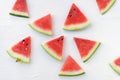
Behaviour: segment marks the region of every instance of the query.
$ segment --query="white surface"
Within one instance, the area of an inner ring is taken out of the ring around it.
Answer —
[[[115,73],[109,66],[108,64],[113,60],[119,56],[120,56],[120,5],[120,0],[117,0],[115,4],[106,14],[102,16],[99,12],[98,8],[96,4],[95,0],[28,0],[29,11],[30,13],[30,17],[29,19],[17,17],[9,15],[9,12],[15,0],[1,0],[0,3],[0,8],[1,12],[0,17],[0,42],[1,40],[0,47],[0,80],[53,80],[120,80],[120,76]],[[91,22],[91,26],[85,29],[78,31],[66,31],[62,29],[62,26],[72,3],[75,3],[82,11],[88,18]],[[7,49],[18,41],[25,37],[30,35],[32,38],[32,48],[31,63],[29,64],[20,63],[16,63],[14,59],[9,56],[6,52]],[[78,51],[74,42],[73,39],[74,36],[100,41],[102,43],[100,47],[98,49],[95,54],[88,62],[84,63],[81,60]],[[65,40],[63,56],[64,58],[62,62],[60,62],[54,59],[45,52],[40,45],[44,42],[55,37],[60,36],[58,35],[63,35],[65,36]],[[34,20],[47,14],[50,13],[52,14],[54,32],[54,36],[50,37],[39,33],[32,30],[28,25],[30,22]],[[70,77],[64,77],[58,76],[58,74],[63,63],[65,59],[69,54],[82,66],[86,73],[86,74],[80,76]]]

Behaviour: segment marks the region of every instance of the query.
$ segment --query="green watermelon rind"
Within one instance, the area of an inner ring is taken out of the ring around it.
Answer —
[[[25,12],[21,12],[13,10],[8,14],[21,17],[29,18],[29,14]]]
[[[81,75],[86,73],[82,70],[78,70],[80,71],[72,72],[62,72],[62,70],[59,74],[59,76],[76,76]]]
[[[17,60],[18,59],[20,59],[20,61],[26,63],[30,63],[30,59],[23,56],[24,55],[20,55],[17,53],[12,51],[12,49],[8,49],[10,50],[7,50],[7,53],[12,57]]]
[[[62,57],[57,56],[55,52],[49,48],[46,44],[41,44],[41,45],[49,55],[56,59],[56,60],[61,61],[62,59]]]
[[[106,13],[114,4],[116,0],[111,0],[111,1],[107,7],[103,10],[100,11],[102,15]]]
[[[93,56],[97,49],[100,45],[101,43],[100,42],[96,42],[95,46],[94,46],[88,54],[87,56],[82,58],[83,62],[86,62],[87,61]]]
[[[111,63],[109,64],[112,69],[117,73],[120,75],[120,67],[119,67],[113,63]]]
[[[40,33],[51,36],[53,35],[52,31],[45,31],[41,29],[39,29],[33,24],[35,23],[32,23],[28,25],[34,30]]]
[[[68,25],[64,25],[63,28],[65,30],[80,30],[85,28],[90,25],[90,21],[87,21],[81,24],[76,24]]]

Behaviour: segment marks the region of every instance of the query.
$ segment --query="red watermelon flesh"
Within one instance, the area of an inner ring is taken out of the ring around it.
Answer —
[[[66,19],[64,25],[63,29],[70,30],[75,30],[83,28],[87,26],[88,26],[89,22],[85,15],[81,12],[79,8],[73,3],[68,14]]]
[[[7,52],[8,52],[8,54],[17,60],[24,62],[27,62],[28,64],[29,60],[31,51],[31,37],[29,37],[31,36],[27,37],[20,41],[9,49]]]
[[[49,14],[45,16],[36,20],[30,24],[29,24],[31,28],[41,33],[49,35],[52,35],[52,27],[51,14]]]
[[[62,76],[74,76],[79,75],[84,73],[84,72],[80,65],[70,56],[68,56],[62,67],[59,75]]]
[[[119,58],[115,60],[114,63],[118,66],[120,67],[120,58]]]
[[[28,13],[28,9],[27,5],[26,0],[16,0],[16,1],[13,7],[12,8],[12,12],[11,10],[10,14],[18,16],[27,17],[29,17]]]
[[[103,14],[109,10],[115,2],[115,0],[96,0],[98,7],[101,13]]]
[[[84,15],[75,4],[72,4],[72,6],[67,17],[66,22],[65,20],[65,25],[75,24],[82,23],[86,22],[87,20],[87,19]]]
[[[46,30],[52,30],[51,17],[51,15],[49,14],[45,16],[40,19],[37,20],[33,23],[37,26],[36,27]],[[46,25],[46,23],[47,23],[47,24]]]
[[[97,49],[100,44],[100,42],[98,42],[91,40],[80,38],[75,37],[74,39],[80,54],[83,61],[84,62],[88,60],[94,53],[96,49]]]
[[[116,59],[111,63],[110,64],[111,68],[117,73],[120,75],[120,57]]]
[[[42,45],[43,48],[52,56],[56,59],[59,60],[63,59],[62,58],[63,44],[64,36],[59,36],[61,37],[58,37],[54,39],[50,40],[43,44]]]

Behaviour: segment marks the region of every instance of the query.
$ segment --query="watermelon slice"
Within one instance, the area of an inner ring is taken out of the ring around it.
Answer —
[[[104,14],[112,7],[116,0],[96,0],[98,7],[102,15],[103,14]]]
[[[78,63],[70,56],[68,56],[64,64],[63,65],[59,74],[61,76],[74,76],[81,75],[85,73],[84,71]]]
[[[49,14],[45,16],[37,20],[36,20],[30,24],[29,25],[32,29],[44,34],[49,35],[51,36],[52,34],[52,27],[51,14]]]
[[[42,46],[48,53],[49,54],[53,57],[58,60],[62,60],[62,57],[63,45],[64,36],[59,36],[61,37],[58,37],[54,39],[50,40],[43,44],[42,45]]]
[[[16,61],[21,61],[22,62],[29,63],[30,61],[31,45],[31,37],[29,36],[20,41],[9,49],[8,51],[7,49],[8,54],[12,57],[16,59]]]
[[[120,57],[116,59],[111,63],[110,64],[111,68],[117,73],[120,75]]]
[[[16,0],[15,4],[14,4],[10,13],[12,15],[23,17],[29,18],[28,10],[26,0]]]
[[[75,37],[74,39],[78,49],[81,56],[81,60],[82,58],[83,62],[86,62],[95,52],[98,47],[99,47],[100,43],[101,42],[98,42],[91,40],[80,38]]]
[[[63,29],[68,30],[77,30],[82,29],[88,26],[90,23],[86,17],[74,3],[73,3],[68,14],[64,24]]]

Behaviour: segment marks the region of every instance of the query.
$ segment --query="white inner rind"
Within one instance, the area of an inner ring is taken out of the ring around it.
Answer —
[[[60,75],[67,76],[72,76],[79,75],[85,73],[83,70],[79,70],[77,71],[62,71],[58,74]]]
[[[30,26],[30,27],[36,31],[40,32],[41,33],[46,34],[51,36],[52,35],[52,31],[50,30],[45,30],[38,28],[37,27],[34,23],[32,23],[28,25]]]
[[[98,47],[99,47],[100,43],[101,42],[97,42],[93,48],[92,47],[91,52],[90,50],[87,56],[82,58],[83,62],[87,61],[95,52]]]
[[[26,12],[22,12],[14,10],[11,10],[10,14],[14,14],[20,16],[24,16],[29,17],[29,14]]]
[[[26,56],[21,55],[18,53],[12,51],[12,49],[8,49],[10,50],[7,50],[8,54],[12,57],[16,59],[20,59],[20,61],[27,63],[31,62],[30,61],[30,58],[24,57]]]
[[[115,2],[117,0],[111,0],[111,1],[107,6],[105,9],[101,10],[102,15],[103,14],[109,10]]]
[[[68,30],[77,30],[82,29],[88,26],[89,24],[90,26],[90,22],[88,21],[85,22],[81,24],[77,24],[65,25],[64,24],[63,29]]]
[[[116,72],[119,74],[120,74],[120,67],[113,63],[110,63],[111,68]]]
[[[46,45],[48,44],[42,44],[42,46],[48,53],[49,54],[55,58],[56,59],[61,61],[62,60],[62,56],[55,55],[57,54],[51,49],[49,49],[51,48]]]

